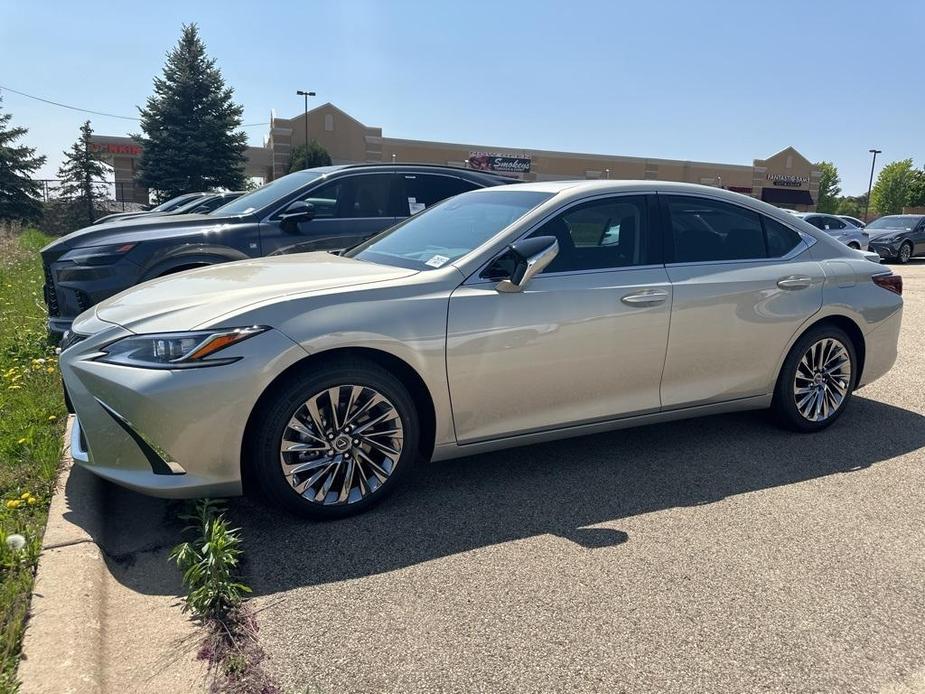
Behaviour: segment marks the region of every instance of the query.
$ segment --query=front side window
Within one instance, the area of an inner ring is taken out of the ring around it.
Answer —
[[[668,215],[674,247],[674,261],[679,263],[761,259],[782,257],[797,247],[802,240],[796,231],[770,218],[733,204],[699,198],[678,196],[667,198],[665,206]]]
[[[565,272],[644,265],[651,262],[648,241],[645,198],[641,196],[621,196],[582,204],[559,215],[542,225],[531,237],[549,236],[557,238],[559,249],[557,256],[543,273]]]
[[[480,246],[502,230],[551,197],[551,192],[493,190],[474,191],[454,197],[416,215],[349,251],[343,255],[365,261],[423,270],[435,269],[452,262]]]
[[[334,218],[355,218],[388,217],[395,216],[390,213],[390,186],[394,177],[390,174],[366,174],[340,178],[310,191],[301,199],[312,204],[315,210],[315,219]]]
[[[416,173],[418,174],[401,174],[400,178],[404,185],[404,191],[399,204],[399,216],[406,216],[420,212],[447,198],[479,188],[475,183],[448,176]]]

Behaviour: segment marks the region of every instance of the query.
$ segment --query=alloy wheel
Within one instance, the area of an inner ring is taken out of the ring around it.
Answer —
[[[373,388],[357,385],[341,385],[328,388],[312,396],[295,411],[285,428],[280,445],[280,462],[283,474],[291,488],[309,502],[327,506],[357,503],[375,492],[391,477],[401,456],[404,438],[404,427],[396,407],[383,395]]]
[[[802,357],[797,367],[793,385],[793,395],[797,409],[802,417],[812,422],[825,421],[836,413],[842,405],[849,392],[851,380],[851,358],[847,348],[840,340],[830,337],[826,337],[812,344]]]
[[[903,243],[899,250],[900,258],[900,262],[904,263],[908,262],[912,256],[911,249],[908,243]]]

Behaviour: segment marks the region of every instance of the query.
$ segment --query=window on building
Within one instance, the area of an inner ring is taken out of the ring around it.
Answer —
[[[404,193],[401,197],[399,215],[404,216],[422,211],[445,199],[461,193],[476,189],[478,186],[474,183],[453,177],[428,174],[404,174],[400,176],[404,186]]]
[[[641,265],[651,262],[646,215],[645,198],[641,196],[622,196],[587,203],[568,210],[546,223],[531,235],[531,237],[550,236],[557,238],[559,249],[557,256],[543,272],[548,273],[614,268]]]
[[[329,113],[324,115],[324,130],[329,132],[334,130],[334,115]]]
[[[704,262],[769,258],[782,257],[794,249],[801,241],[797,232],[771,218],[764,217],[751,210],[727,203],[700,198],[679,196],[668,198],[666,204],[673,237],[675,262]]]

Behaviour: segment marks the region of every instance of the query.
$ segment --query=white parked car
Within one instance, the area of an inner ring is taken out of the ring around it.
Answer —
[[[801,213],[796,215],[818,229],[822,230],[851,248],[864,251],[868,250],[869,237],[867,232],[845,221],[838,216],[820,213]]]

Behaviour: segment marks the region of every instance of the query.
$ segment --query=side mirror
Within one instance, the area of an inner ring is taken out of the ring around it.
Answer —
[[[547,236],[523,239],[510,245],[502,257],[508,262],[498,264],[500,268],[505,265],[509,268],[509,274],[498,283],[495,288],[500,292],[518,292],[523,290],[524,286],[551,263],[558,253],[559,249],[558,242],[555,237]],[[495,273],[495,278],[500,277]]]
[[[315,214],[314,206],[310,203],[305,201],[295,201],[288,206],[283,212],[280,217],[281,225],[291,227],[299,223],[311,220]]]

